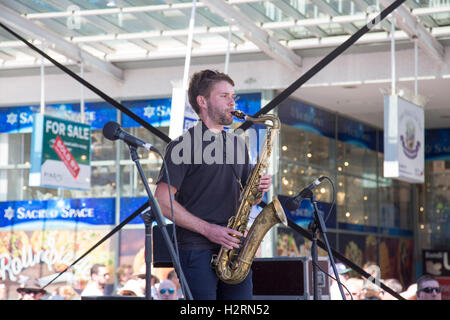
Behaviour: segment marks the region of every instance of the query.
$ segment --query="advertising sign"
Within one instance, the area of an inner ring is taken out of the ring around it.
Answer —
[[[450,250],[423,250],[423,267],[424,273],[430,274],[434,276],[441,277],[450,277]]]
[[[31,166],[29,180],[29,186],[41,186],[53,188],[82,189],[89,189],[91,172],[90,159],[91,127],[85,124],[48,116],[41,114],[35,114],[34,117],[31,150]]]
[[[384,119],[384,176],[393,178],[412,183],[424,183],[424,151],[425,147],[424,114],[423,108],[401,98],[396,95],[385,96]]]

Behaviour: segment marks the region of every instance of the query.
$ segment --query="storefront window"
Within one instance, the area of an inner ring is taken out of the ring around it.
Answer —
[[[369,177],[372,179],[376,179],[377,169],[377,152],[366,148],[362,148],[349,143],[338,142],[337,147],[337,169],[338,173],[346,173],[365,177]]]
[[[282,125],[281,134],[281,149],[280,153],[282,157],[290,160],[297,161],[304,164],[308,164],[330,168],[334,168],[335,158],[335,144],[334,140],[314,133],[303,131],[293,127],[285,125]]]
[[[321,176],[327,176],[333,181],[332,173],[329,171],[310,166],[305,166],[289,160],[282,160],[280,163],[279,186],[280,194],[290,196],[296,195],[304,188],[310,184],[316,179]],[[314,193],[317,201],[331,203],[333,195],[333,190],[331,184],[324,180],[321,185],[317,187]]]
[[[363,178],[343,175],[338,175],[337,182],[337,197],[338,221],[344,223],[356,224],[373,226],[377,225],[378,208],[377,207],[377,181]]]
[[[414,205],[412,202],[412,186],[408,183],[386,178],[380,178],[379,181],[380,203],[380,227],[407,229],[412,229],[412,216],[415,212]]]
[[[103,134],[102,130],[92,130],[91,135],[91,161],[95,166],[95,161],[110,160],[114,160],[116,157],[116,144],[105,138]]]
[[[421,212],[419,209],[419,230],[425,237],[429,239],[431,247],[438,247],[447,246],[450,242],[450,170],[450,161],[439,160],[431,162],[427,162],[426,189],[427,206]]]

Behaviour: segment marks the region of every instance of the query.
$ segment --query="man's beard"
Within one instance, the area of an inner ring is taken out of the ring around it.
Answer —
[[[208,108],[207,111],[209,118],[213,120],[215,122],[220,125],[231,125],[233,121],[233,117],[231,115],[229,111],[220,111],[216,109],[211,107],[211,104],[208,104]]]

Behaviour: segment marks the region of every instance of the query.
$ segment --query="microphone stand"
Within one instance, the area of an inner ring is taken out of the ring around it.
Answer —
[[[145,225],[145,250],[146,277],[145,300],[151,300],[151,274],[152,252],[151,245],[152,233],[151,226],[154,221],[156,221],[162,233],[162,234],[170,253],[173,265],[179,277],[180,283],[183,293],[187,300],[192,300],[193,298],[181,268],[180,263],[175,251],[171,240],[166,228],[160,208],[149,187],[142,168],[139,161],[139,157],[135,146],[128,144],[130,151],[131,158],[136,165],[137,168],[149,198],[150,208],[141,215]]]
[[[314,220],[309,224],[308,228],[312,233],[312,242],[311,249],[312,265],[313,291],[313,300],[320,300],[318,293],[318,275],[317,271],[318,265],[318,250],[317,241],[319,232],[322,234],[328,254],[330,261],[332,267],[337,281],[340,292],[343,300],[346,300],[334,260],[327,237],[326,232],[326,228],[325,223],[321,214],[320,214],[314,194],[310,189],[306,189],[302,198],[309,199],[313,206],[314,216]]]

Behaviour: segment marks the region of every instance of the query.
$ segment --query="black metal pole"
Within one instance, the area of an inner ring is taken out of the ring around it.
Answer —
[[[318,259],[317,235],[317,224],[313,220],[309,225],[308,227],[312,233],[311,257],[312,261],[312,272],[313,294],[313,300],[320,300],[321,297],[318,293],[318,275],[317,271]]]
[[[146,275],[145,280],[146,285],[145,288],[145,296],[146,300],[152,300],[151,291],[151,284],[152,272],[151,268],[152,260],[152,229],[151,231],[152,224],[155,220],[151,208],[141,214],[141,218],[143,219],[145,226],[145,247],[144,251],[145,255]]]
[[[312,198],[312,203],[314,208],[314,212],[316,223],[324,241],[330,262],[331,265],[334,272],[337,283],[343,300],[346,300],[345,296],[337,269],[335,263],[331,249],[331,248],[328,241],[326,227],[325,223],[322,216],[319,212],[319,211],[316,200],[313,193]]]

